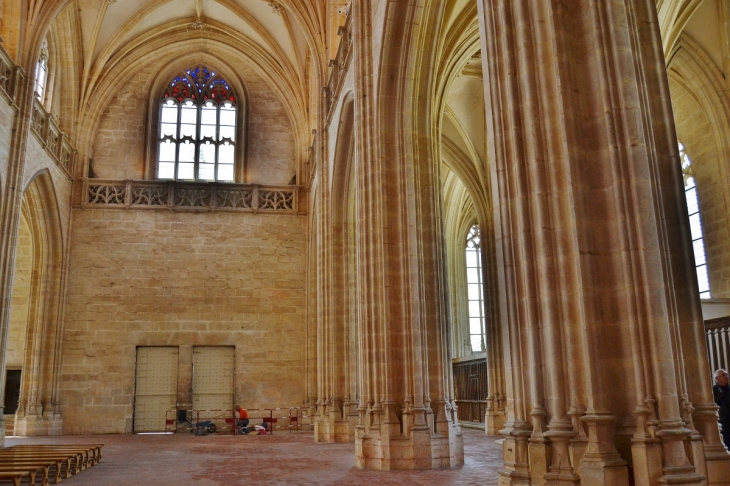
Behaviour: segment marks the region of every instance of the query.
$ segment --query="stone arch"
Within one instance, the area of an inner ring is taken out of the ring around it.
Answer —
[[[144,165],[144,179],[154,179],[156,137],[159,127],[159,104],[162,91],[171,78],[190,66],[202,64],[210,66],[222,71],[237,97],[237,136],[239,143],[237,147],[236,182],[247,182],[246,174],[247,148],[247,130],[249,98],[248,90],[245,83],[233,65],[222,58],[213,54],[196,52],[177,57],[162,65],[155,75],[148,90],[148,108]]]
[[[58,398],[60,347],[62,323],[60,319],[61,295],[63,275],[63,239],[55,191],[51,177],[47,170],[43,170],[33,178],[24,191],[21,204],[22,218],[26,226],[32,248],[29,255],[30,278],[28,284],[27,313],[25,325],[25,340],[22,361],[20,400],[15,426],[16,433],[24,435],[56,435],[61,433],[62,423]],[[15,308],[13,312],[23,311]]]
[[[468,337],[468,309],[463,297],[467,293],[465,270],[465,255],[463,249],[464,237],[471,225],[478,221],[477,213],[473,199],[470,193],[459,176],[447,166],[444,170],[443,198],[444,202],[444,226],[445,242],[448,265],[448,275],[451,319],[452,327],[452,354],[455,359],[467,355],[465,341]]]
[[[79,150],[91,153],[101,118],[112,96],[140,70],[159,62],[159,53],[164,52],[167,59],[179,58],[196,52],[200,58],[200,37],[180,39],[180,35],[185,32],[186,24],[182,23],[177,26],[170,26],[164,33],[137,44],[114,55],[109,61],[111,67],[93,79],[94,98],[89,99],[89,106],[79,124],[80,135]],[[305,116],[306,110],[301,91],[297,90],[294,84],[289,82],[285,74],[276,68],[277,63],[268,53],[262,52],[244,40],[238,38],[223,25],[214,31],[206,29],[201,34],[210,58],[223,59],[242,60],[249,64],[253,69],[276,95],[291,124],[294,139],[296,172],[300,173],[299,166],[307,160],[310,141],[310,132],[309,123]],[[229,66],[229,62],[220,65]]]
[[[324,384],[326,399],[324,412],[325,418],[318,440],[330,442],[351,442],[355,440],[355,427],[358,421],[357,400],[359,394],[358,337],[356,326],[357,306],[355,260],[355,239],[354,124],[354,108],[353,93],[348,93],[344,97],[340,114],[336,141],[333,153],[331,203],[331,289],[327,320],[326,354],[329,358],[329,368],[322,376],[328,383]]]
[[[669,61],[668,72],[678,139],[684,144],[693,162],[693,169],[697,179],[701,213],[704,232],[712,297],[723,298],[730,297],[730,280],[723,277],[729,268],[724,257],[729,250],[727,245],[730,240],[730,217],[726,209],[730,203],[730,175],[726,163],[730,158],[730,101],[725,94],[725,80],[712,62],[690,37],[683,35],[678,41]]]

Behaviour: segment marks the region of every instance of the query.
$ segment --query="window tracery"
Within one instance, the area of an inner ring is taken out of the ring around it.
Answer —
[[[702,226],[696,184],[691,161],[682,143],[678,143],[684,183],[686,201],[688,210],[693,249],[700,294],[700,299],[710,299],[711,297]]]
[[[470,343],[472,352],[480,352],[486,350],[485,341],[485,318],[483,276],[481,254],[481,240],[479,226],[475,223],[470,229],[467,235],[465,244],[466,260],[467,291],[469,322],[469,329]]]
[[[237,112],[236,97],[226,80],[215,71],[204,66],[185,70],[172,80],[164,91],[160,104],[160,116],[157,161],[157,178],[194,181],[212,181],[233,182],[235,175]]]

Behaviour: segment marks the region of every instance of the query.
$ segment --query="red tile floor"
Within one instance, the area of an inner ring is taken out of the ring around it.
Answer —
[[[58,437],[6,438],[6,446],[24,443],[104,443],[101,463],[63,481],[66,486],[88,485],[99,486],[185,486],[294,485],[491,485],[497,483],[497,471],[502,462],[502,448],[493,441],[499,437],[488,437],[481,430],[463,429],[465,465],[451,469],[431,471],[376,471],[355,469],[354,444],[315,444],[311,432],[284,432],[261,436],[229,436],[225,435],[199,436],[185,434],[153,435],[62,436]]]

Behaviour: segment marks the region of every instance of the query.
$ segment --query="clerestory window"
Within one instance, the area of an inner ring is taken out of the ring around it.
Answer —
[[[695,180],[692,168],[692,162],[686,152],[683,143],[678,143],[684,182],[686,200],[689,216],[691,234],[700,294],[701,299],[711,299],[708,271],[704,244],[702,224],[701,222],[699,204]]]
[[[465,247],[466,257],[467,292],[469,316],[469,325],[470,343],[472,352],[480,352],[486,350],[485,341],[485,317],[484,294],[482,265],[481,252],[481,240],[479,227],[475,224],[470,229],[467,235]]]
[[[157,178],[187,181],[214,181],[233,182],[235,177],[237,104],[236,98],[229,85],[216,71],[203,66],[199,66],[185,71],[171,81],[164,91],[160,104],[160,116],[157,159]]]
[[[34,87],[34,93],[37,99],[43,104],[44,100],[47,85],[48,75],[48,63],[49,53],[47,40],[44,38],[36,67],[36,73]]]

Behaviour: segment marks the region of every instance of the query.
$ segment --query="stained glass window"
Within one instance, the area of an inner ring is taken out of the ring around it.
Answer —
[[[482,271],[481,249],[480,234],[479,227],[475,224],[470,229],[467,235],[465,248],[466,254],[467,293],[469,321],[469,331],[471,348],[473,352],[480,352],[486,350],[485,343],[485,317],[484,294]]]
[[[44,38],[42,45],[38,61],[37,61],[34,93],[37,99],[42,102],[44,101],[45,92],[47,84],[48,72],[48,59],[49,55],[48,50],[47,40]]]
[[[708,273],[700,214],[696,183],[692,168],[692,162],[686,152],[683,143],[678,143],[684,181],[685,193],[689,217],[691,234],[700,294],[701,299],[711,299]]]
[[[186,70],[172,80],[164,91],[160,106],[160,119],[158,143],[157,178],[194,181],[218,181],[233,182],[235,171],[236,131],[237,113],[236,98],[227,82],[216,72],[204,66],[200,66]]]

